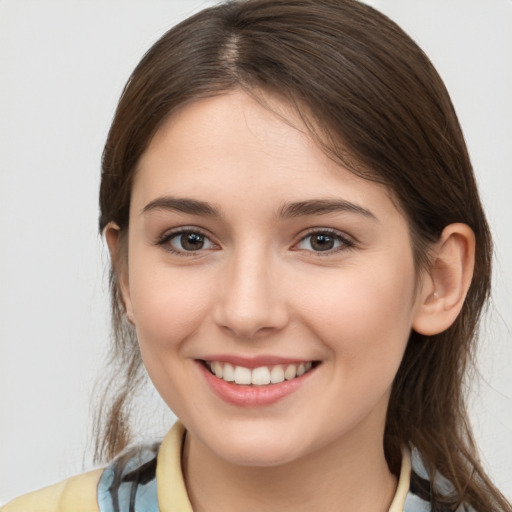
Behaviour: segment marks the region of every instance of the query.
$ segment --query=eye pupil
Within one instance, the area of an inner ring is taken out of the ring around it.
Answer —
[[[183,233],[180,238],[181,245],[185,250],[194,251],[203,248],[204,242],[204,237],[196,233]]]
[[[334,246],[334,238],[328,235],[324,234],[317,234],[311,237],[311,245],[314,250],[319,251],[324,251],[332,249]]]

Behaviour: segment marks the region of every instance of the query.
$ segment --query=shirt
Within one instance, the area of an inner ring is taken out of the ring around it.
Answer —
[[[121,512],[133,510],[140,512],[193,512],[187,493],[181,468],[181,454],[186,430],[178,420],[161,443],[139,450],[123,464],[115,462],[106,468],[100,469],[70,478],[60,483],[17,498],[2,508],[1,512],[115,512],[117,508]],[[421,492],[411,488],[411,454],[404,449],[397,489],[388,512],[431,512],[430,504],[420,496]]]

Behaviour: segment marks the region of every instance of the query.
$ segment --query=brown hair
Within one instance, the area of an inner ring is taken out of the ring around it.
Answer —
[[[391,471],[398,472],[402,444],[416,447],[432,480],[439,471],[454,485],[455,493],[443,497],[434,490],[430,493],[433,510],[455,509],[462,501],[478,510],[512,510],[498,490],[491,483],[478,460],[465,407],[464,384],[472,365],[479,317],[489,295],[492,252],[490,234],[480,202],[466,146],[451,100],[438,74],[424,53],[396,24],[375,10],[354,0],[249,0],[228,2],[202,11],[169,30],[147,53],[132,74],[122,94],[104,149],[100,202],[100,231],[111,221],[119,225],[122,237],[126,237],[132,180],[138,160],[163,122],[185,104],[240,87],[257,96],[259,91],[273,91],[293,105],[324,152],[359,175],[388,186],[408,219],[418,267],[428,265],[426,247],[437,239],[446,225],[457,222],[467,223],[475,233],[477,247],[474,277],[460,316],[447,331],[429,338],[413,331],[392,389],[384,438],[385,452]],[[123,262],[112,262],[111,279],[114,342],[113,357],[117,369],[100,410],[97,459],[110,458],[121,451],[130,440],[129,419],[131,394],[143,380],[142,364],[133,328],[126,322],[118,288],[115,267]]]

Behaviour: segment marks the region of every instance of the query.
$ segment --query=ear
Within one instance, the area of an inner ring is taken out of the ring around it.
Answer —
[[[122,236],[119,226],[113,222],[109,222],[104,231],[107,244],[109,249],[112,265],[117,278],[117,282],[119,287],[119,291],[128,321],[134,325],[134,318],[130,293],[128,270],[128,254],[127,239]]]
[[[421,334],[428,335],[438,334],[449,328],[454,322],[461,310],[473,277],[475,245],[475,237],[471,228],[467,224],[456,223],[449,225],[444,229],[438,242],[434,245],[430,269],[425,270],[421,280],[421,287],[412,326],[415,331]]]

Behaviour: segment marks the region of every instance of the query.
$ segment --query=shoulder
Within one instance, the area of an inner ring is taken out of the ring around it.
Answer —
[[[148,512],[158,511],[160,499],[165,510],[174,510],[182,512],[192,512],[181,470],[181,455],[185,432],[183,425],[178,421],[164,438],[163,442],[129,449],[115,460],[107,467],[76,476],[54,485],[19,497],[1,508],[0,512],[105,512],[136,510]],[[157,488],[157,480],[166,484]]]
[[[99,469],[72,477],[54,485],[20,496],[1,508],[1,512],[99,512],[97,501],[97,486],[104,469]]]
[[[51,486],[20,496],[1,508],[0,512],[112,512],[116,510],[158,510],[156,487],[156,457],[158,450],[158,444],[148,447],[135,448],[126,452],[107,467],[72,477]]]

